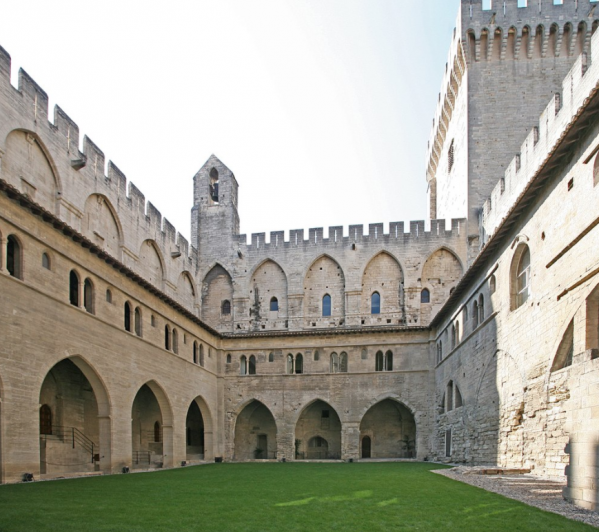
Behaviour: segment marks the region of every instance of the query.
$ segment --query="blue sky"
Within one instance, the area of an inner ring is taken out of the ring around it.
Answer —
[[[193,176],[212,152],[233,170],[239,183],[241,230],[245,233],[340,225],[413,220],[426,218],[425,150],[459,4],[458,0],[360,0],[224,0],[174,1],[167,3],[104,0],[93,4],[73,1],[6,0],[0,20],[0,43],[13,57],[13,83],[20,65],[49,93],[51,106],[58,103],[80,127],[81,137],[86,133],[184,236],[189,237]]]

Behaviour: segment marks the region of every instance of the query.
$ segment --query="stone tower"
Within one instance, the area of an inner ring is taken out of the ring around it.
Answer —
[[[215,155],[211,156],[194,177],[194,205],[192,209],[192,245],[196,247],[205,261],[219,260],[232,254],[233,236],[238,235],[240,226],[238,210],[238,184],[234,175]]]
[[[476,241],[479,209],[520,149],[521,141],[536,123],[547,102],[562,89],[562,81],[578,55],[588,49],[590,38],[598,24],[595,14],[597,4],[589,0],[568,1],[559,3],[555,0],[462,0],[428,146],[427,175],[431,219],[465,217],[469,219],[469,235]]]

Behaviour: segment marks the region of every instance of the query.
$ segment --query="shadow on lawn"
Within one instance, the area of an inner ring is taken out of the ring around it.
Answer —
[[[312,502],[342,502],[360,499],[372,498],[373,492],[372,490],[356,491],[353,495],[343,495],[323,497],[310,497],[303,499],[274,504],[275,507],[283,507],[302,506],[307,505]]]

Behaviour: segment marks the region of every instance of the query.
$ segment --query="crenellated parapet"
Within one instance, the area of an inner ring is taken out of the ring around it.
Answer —
[[[88,136],[84,136],[80,147],[80,129],[61,107],[55,105],[53,122],[49,122],[48,95],[22,68],[19,72],[17,89],[11,85],[11,57],[5,50],[0,47],[0,106],[3,118],[0,128],[0,178],[16,188],[106,251],[148,281],[197,315],[199,311],[198,291],[190,283],[199,267],[198,253],[176,229],[143,194],[112,161],[107,161],[104,153]]]
[[[490,196],[484,203],[482,211],[481,237],[483,244],[491,237],[512,208],[518,198],[545,165],[547,159],[553,155],[560,146],[562,138],[576,120],[581,107],[587,102],[590,94],[594,95],[599,88],[599,35],[595,34],[592,38],[588,52],[582,53],[577,59],[562,84],[561,92],[556,93],[541,115],[537,125],[531,130],[507,169],[504,176],[497,182]],[[569,161],[564,158],[564,165]]]

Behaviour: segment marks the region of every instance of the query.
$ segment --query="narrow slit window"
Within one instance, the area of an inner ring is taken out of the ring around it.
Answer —
[[[378,292],[374,292],[371,297],[371,314],[380,314],[380,295]]]
[[[324,317],[331,316],[331,295],[327,294],[323,296],[322,303],[322,316]]]

